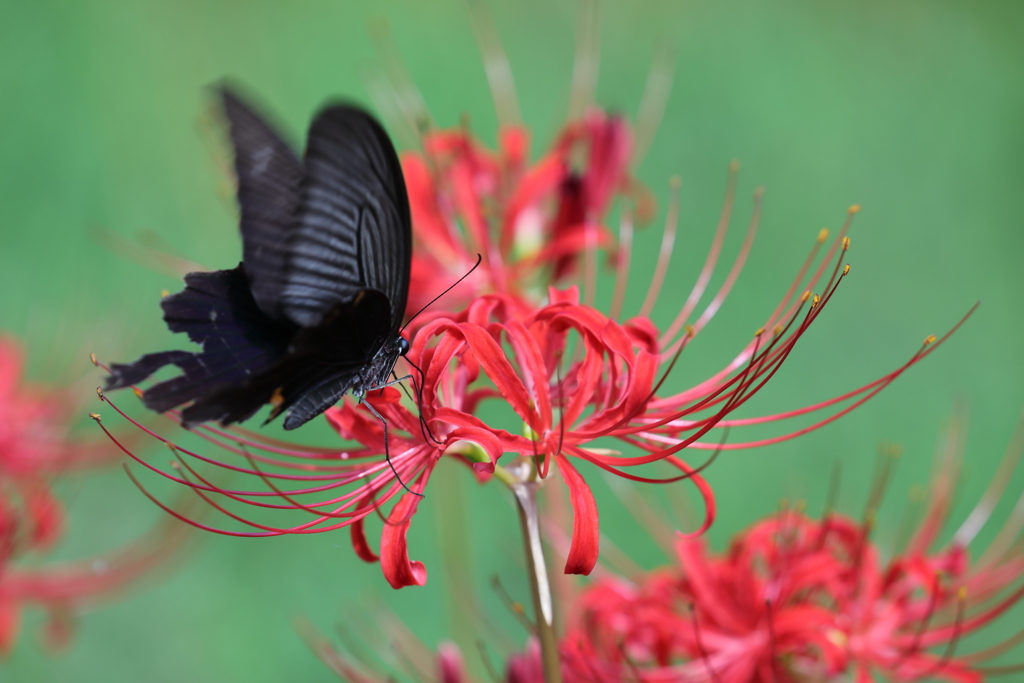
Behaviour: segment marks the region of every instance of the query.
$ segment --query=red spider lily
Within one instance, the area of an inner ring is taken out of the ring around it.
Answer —
[[[1019,671],[1020,667],[985,667],[984,662],[1014,647],[1021,634],[978,653],[959,655],[956,648],[962,637],[979,631],[1024,598],[1024,559],[1018,539],[1024,523],[1019,507],[980,558],[974,560],[967,548],[1000,497],[1024,444],[1021,431],[981,501],[946,547],[931,549],[946,520],[960,461],[955,442],[938,461],[929,504],[918,528],[896,555],[886,562],[870,537],[881,486],[876,489],[863,522],[830,513],[815,521],[798,510],[784,510],[738,535],[724,555],[710,553],[701,539],[679,538],[675,547],[678,564],[629,579],[609,576],[586,589],[576,603],[575,629],[562,645],[565,661],[590,661],[599,679],[650,681],[705,681],[733,683],[846,679],[866,683],[882,673],[889,680],[912,681],[936,679],[960,683],[978,683],[989,675]]]
[[[525,129],[505,128],[498,154],[487,152],[463,129],[427,133],[421,138],[424,151],[403,156],[417,239],[411,291],[420,293],[408,310],[420,312],[429,297],[472,270],[468,278],[441,299],[427,315],[406,327],[413,332],[432,318],[457,317],[480,294],[497,293],[504,309],[521,318],[554,299],[543,295],[582,255],[587,257],[584,299],[593,307],[596,249],[614,250],[617,266],[614,292],[608,318],[619,321],[629,280],[633,233],[633,212],[623,207],[617,243],[599,222],[617,191],[636,190],[628,175],[631,133],[624,121],[593,110],[583,123],[569,125],[551,151],[529,170],[523,172]],[[691,448],[734,450],[782,442],[823,426],[860,406],[937,348],[936,338],[930,336],[906,364],[868,384],[828,400],[790,411],[739,419],[724,417],[747,401],[775,373],[793,346],[776,338],[793,331],[792,342],[807,328],[796,319],[814,289],[822,293],[811,302],[811,309],[828,300],[847,269],[840,270],[841,258],[849,246],[848,231],[860,207],[855,204],[818,265],[814,267],[820,249],[830,241],[825,228],[786,292],[757,335],[725,367],[696,386],[672,395],[653,397],[642,418],[617,435],[655,454],[682,443]],[[739,165],[731,164],[723,206],[710,251],[690,293],[667,329],[661,333],[646,319],[658,300],[671,260],[679,216],[678,184],[674,182],[660,252],[640,314],[628,323],[664,365],[711,321],[725,302],[745,264],[759,225],[762,192],[758,189],[746,237],[717,293],[697,312],[718,266],[734,209]],[[710,423],[699,414],[716,414],[709,427],[731,428],[793,419],[832,407],[836,411],[810,424],[766,439],[722,444],[702,439]],[[579,156],[580,145],[586,150],[584,172],[570,171],[570,160]],[[483,256],[482,266],[473,271],[478,253]],[[805,319],[807,324],[820,313],[820,307]],[[535,247],[515,248],[528,242]]]
[[[471,276],[469,286],[459,287],[444,299],[444,309],[457,312],[478,293],[497,293],[535,303],[541,299],[548,285],[564,281],[588,247],[610,250],[614,243],[610,231],[599,223],[614,197],[624,191],[640,192],[627,173],[631,157],[631,132],[623,119],[594,109],[581,121],[568,124],[542,159],[527,167],[529,132],[520,125],[502,130],[497,154],[489,151],[464,130],[443,130],[424,134],[422,141],[423,153],[405,152],[402,163],[410,198],[416,243],[408,308],[410,314],[422,309],[433,293],[440,292],[473,267],[478,253],[484,257],[481,267]],[[584,159],[581,169],[573,169],[573,159]]]
[[[0,563],[22,550],[45,551],[62,534],[64,519],[63,507],[50,491],[49,476],[108,463],[111,455],[108,443],[71,434],[71,427],[79,407],[69,392],[26,381],[23,376],[25,363],[20,343],[13,337],[0,334],[0,500],[4,541],[0,545]]]
[[[635,216],[642,223],[653,213],[653,200],[633,176],[658,128],[672,81],[671,55],[662,49],[654,58],[633,130],[623,117],[609,115],[592,105],[599,64],[598,22],[594,3],[581,3],[574,66],[565,125],[549,150],[534,164],[528,164],[529,133],[521,123],[512,70],[494,26],[482,3],[474,3],[470,10],[499,121],[497,152],[486,150],[466,128],[437,130],[427,106],[384,31],[376,36],[382,47],[383,73],[369,75],[367,86],[385,119],[411,150],[402,155],[416,238],[408,313],[419,312],[426,302],[472,269],[479,253],[483,262],[466,280],[435,303],[432,313],[409,324],[410,332],[433,317],[456,315],[480,294],[499,293],[508,307],[518,306],[523,317],[545,303],[544,294],[572,271],[581,256],[586,260],[583,301],[593,307],[598,249],[603,247],[616,265],[615,289],[607,317],[619,322],[629,278]],[[854,205],[817,269],[811,269],[819,249],[828,242],[829,232],[822,229],[818,242],[762,330],[726,367],[685,392],[653,398],[643,417],[647,429],[632,424],[630,442],[655,453],[683,442],[692,449],[731,450],[782,442],[823,426],[861,405],[938,347],[931,336],[906,364],[868,384],[828,400],[789,411],[739,419],[723,417],[742,404],[772,376],[793,346],[770,339],[786,330],[810,291],[818,291],[827,302],[840,270],[826,271],[839,250],[848,248],[847,231],[860,206]],[[716,233],[701,271],[674,320],[660,335],[652,324],[634,322],[649,331],[650,347],[666,364],[684,344],[699,334],[720,310],[744,266],[758,228],[762,193],[758,189],[746,237],[721,286],[698,314],[698,308],[717,269],[734,210],[739,164],[732,162]],[[729,428],[793,419],[832,407],[835,412],[810,424],[767,439],[723,444],[701,439],[709,423],[695,413],[722,410],[711,426]],[[654,308],[669,268],[679,220],[678,182],[673,179],[673,194],[666,216],[662,247],[639,317],[646,318]],[[615,198],[623,198],[617,241],[603,222]],[[743,377],[754,382],[736,396]],[[770,346],[770,355],[758,360],[758,352]],[[751,377],[744,367],[759,362]]]
[[[164,522],[156,532],[115,552],[80,561],[40,564],[37,557],[50,549],[64,534],[65,510],[51,488],[53,477],[110,462],[109,442],[80,437],[71,430],[77,406],[70,393],[23,380],[24,359],[20,344],[12,337],[0,336],[0,654],[8,654],[15,644],[20,627],[20,614],[26,606],[40,606],[50,614],[43,633],[45,643],[55,650],[65,645],[73,634],[75,613],[80,609],[110,598],[175,553],[182,539],[183,525]],[[132,444],[137,437],[131,433],[125,437]]]
[[[25,362],[21,344],[12,337],[0,333],[0,479],[31,480],[40,477],[109,464],[111,455],[109,445],[104,442],[72,433],[72,427],[82,408],[77,391],[55,388],[39,383],[26,381],[23,377]]]

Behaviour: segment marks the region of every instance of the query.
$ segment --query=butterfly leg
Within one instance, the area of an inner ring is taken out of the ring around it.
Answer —
[[[384,447],[386,460],[393,473],[397,480],[407,492],[420,497],[424,497],[423,495],[412,491],[402,480],[390,459],[388,435],[388,425],[387,421],[369,402],[365,400],[365,395],[360,395],[359,398],[360,403],[364,404],[373,415],[382,422],[383,427]]]
[[[411,373],[400,378],[398,378],[370,388],[369,391],[381,390],[388,387],[401,383],[405,381],[413,378]]]

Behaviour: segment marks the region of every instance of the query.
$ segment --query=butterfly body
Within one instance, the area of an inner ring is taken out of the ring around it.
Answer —
[[[311,124],[305,157],[301,162],[270,127],[232,92],[223,89],[221,95],[235,153],[244,259],[235,269],[187,274],[185,289],[162,300],[165,321],[172,332],[184,332],[203,347],[203,352],[171,351],[145,355],[132,364],[113,364],[107,386],[108,390],[136,384],[164,365],[175,364],[184,374],[153,386],[142,394],[146,406],[160,412],[191,402],[180,414],[186,427],[213,420],[226,424],[247,420],[267,402],[273,406],[268,422],[287,410],[284,427],[291,430],[326,410],[349,392],[361,398],[369,391],[386,384],[398,359],[409,347],[398,331],[407,298],[411,257],[411,228],[408,201],[397,155],[381,126],[367,112],[347,104],[325,107]]]

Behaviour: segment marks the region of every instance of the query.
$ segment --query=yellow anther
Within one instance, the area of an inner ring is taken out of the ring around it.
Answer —
[[[169,290],[165,289],[161,289],[161,298],[164,298],[170,295],[170,294]]]
[[[679,175],[675,175],[670,178],[669,183],[670,189],[677,190],[681,187],[682,183],[682,179]]]
[[[936,339],[935,335],[928,335],[930,336],[926,337],[923,343],[924,345],[928,345],[935,342],[937,340]]]
[[[766,328],[762,327],[755,332],[755,337],[758,337],[765,333],[765,329]]]
[[[854,214],[858,213],[861,209],[861,206],[858,204],[853,204],[855,205],[850,206],[848,210],[849,215],[850,214]]]
[[[843,274],[844,276],[848,275],[850,271],[850,265],[848,264],[844,267]]]
[[[133,393],[137,396],[135,397],[142,398],[143,396],[143,391],[137,387],[132,387],[133,391]]]
[[[95,353],[90,353],[90,359],[93,365],[96,366],[98,365],[98,361],[96,356]]]
[[[101,418],[100,414],[94,412],[90,412],[88,416],[97,422],[101,422]]]
[[[733,173],[738,172],[741,166],[740,162],[737,160],[732,160],[729,164],[728,170]]]
[[[97,396],[102,400],[104,400],[104,396],[102,388],[98,386],[96,389]]]
[[[809,291],[805,291],[801,297],[801,302],[805,302],[810,298],[811,294],[812,293],[808,290]]]
[[[904,449],[901,445],[897,444],[890,444],[887,450],[887,455],[892,458],[896,459],[901,457],[904,453]]]
[[[967,590],[966,586],[961,586],[958,591],[958,600],[962,602],[966,600],[967,594]]]
[[[829,235],[829,229],[826,227],[820,230],[817,239],[818,243],[824,243],[827,239]]]
[[[844,250],[848,250],[850,246],[850,239],[847,235],[847,237],[844,237],[842,245],[843,249]]]
[[[811,305],[812,307],[817,306],[820,301],[820,296],[816,294],[815,294],[812,300]]]
[[[695,336],[695,331],[692,325],[687,324],[684,328],[687,337],[691,338]]]
[[[782,333],[784,328],[781,324],[777,324],[773,329],[773,336],[776,337],[780,336]]]
[[[512,609],[516,614],[521,615],[525,614],[525,607],[520,603],[516,602],[512,604]]]

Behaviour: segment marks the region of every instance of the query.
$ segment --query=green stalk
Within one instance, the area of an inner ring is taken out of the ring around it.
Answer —
[[[541,650],[542,665],[545,683],[562,683],[557,639],[553,622],[553,604],[550,584],[542,547],[536,498],[536,492],[539,485],[535,482],[522,482],[510,486],[517,500],[523,534],[527,565],[533,598],[536,627]]]

